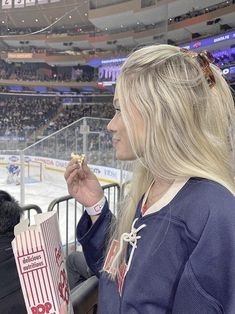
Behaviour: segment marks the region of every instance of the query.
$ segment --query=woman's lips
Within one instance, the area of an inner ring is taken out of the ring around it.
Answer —
[[[114,139],[113,137],[112,142],[114,146],[121,140],[117,139]]]

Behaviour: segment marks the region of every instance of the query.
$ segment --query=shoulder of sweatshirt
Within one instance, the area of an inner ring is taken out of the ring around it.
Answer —
[[[171,209],[171,215],[172,219],[179,223],[183,224],[193,237],[198,240],[205,226],[213,228],[216,223],[217,228],[223,228],[233,224],[234,228],[235,218],[235,197],[228,189],[216,182],[201,178],[190,178],[189,180],[181,190],[167,206],[167,210]],[[163,213],[164,215],[164,208]]]

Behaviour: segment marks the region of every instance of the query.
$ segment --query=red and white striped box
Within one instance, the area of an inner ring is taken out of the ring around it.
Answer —
[[[14,230],[15,238],[12,242],[13,250],[23,293],[28,314],[63,314],[72,313],[72,308],[70,300],[70,294],[64,257],[59,230],[57,212],[48,212],[46,213],[35,215],[35,225],[28,226],[29,223],[27,219],[18,224]]]

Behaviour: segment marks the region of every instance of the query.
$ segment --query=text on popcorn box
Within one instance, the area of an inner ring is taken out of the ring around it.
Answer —
[[[21,274],[25,274],[24,273],[33,271],[39,269],[47,267],[44,250],[40,250],[33,253],[30,253],[26,255],[20,256],[18,257],[20,268]]]

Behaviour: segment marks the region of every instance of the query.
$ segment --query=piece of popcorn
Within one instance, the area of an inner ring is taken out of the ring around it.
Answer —
[[[85,158],[85,154],[78,155],[80,154],[71,153],[71,158],[76,160],[81,164],[82,164]]]

